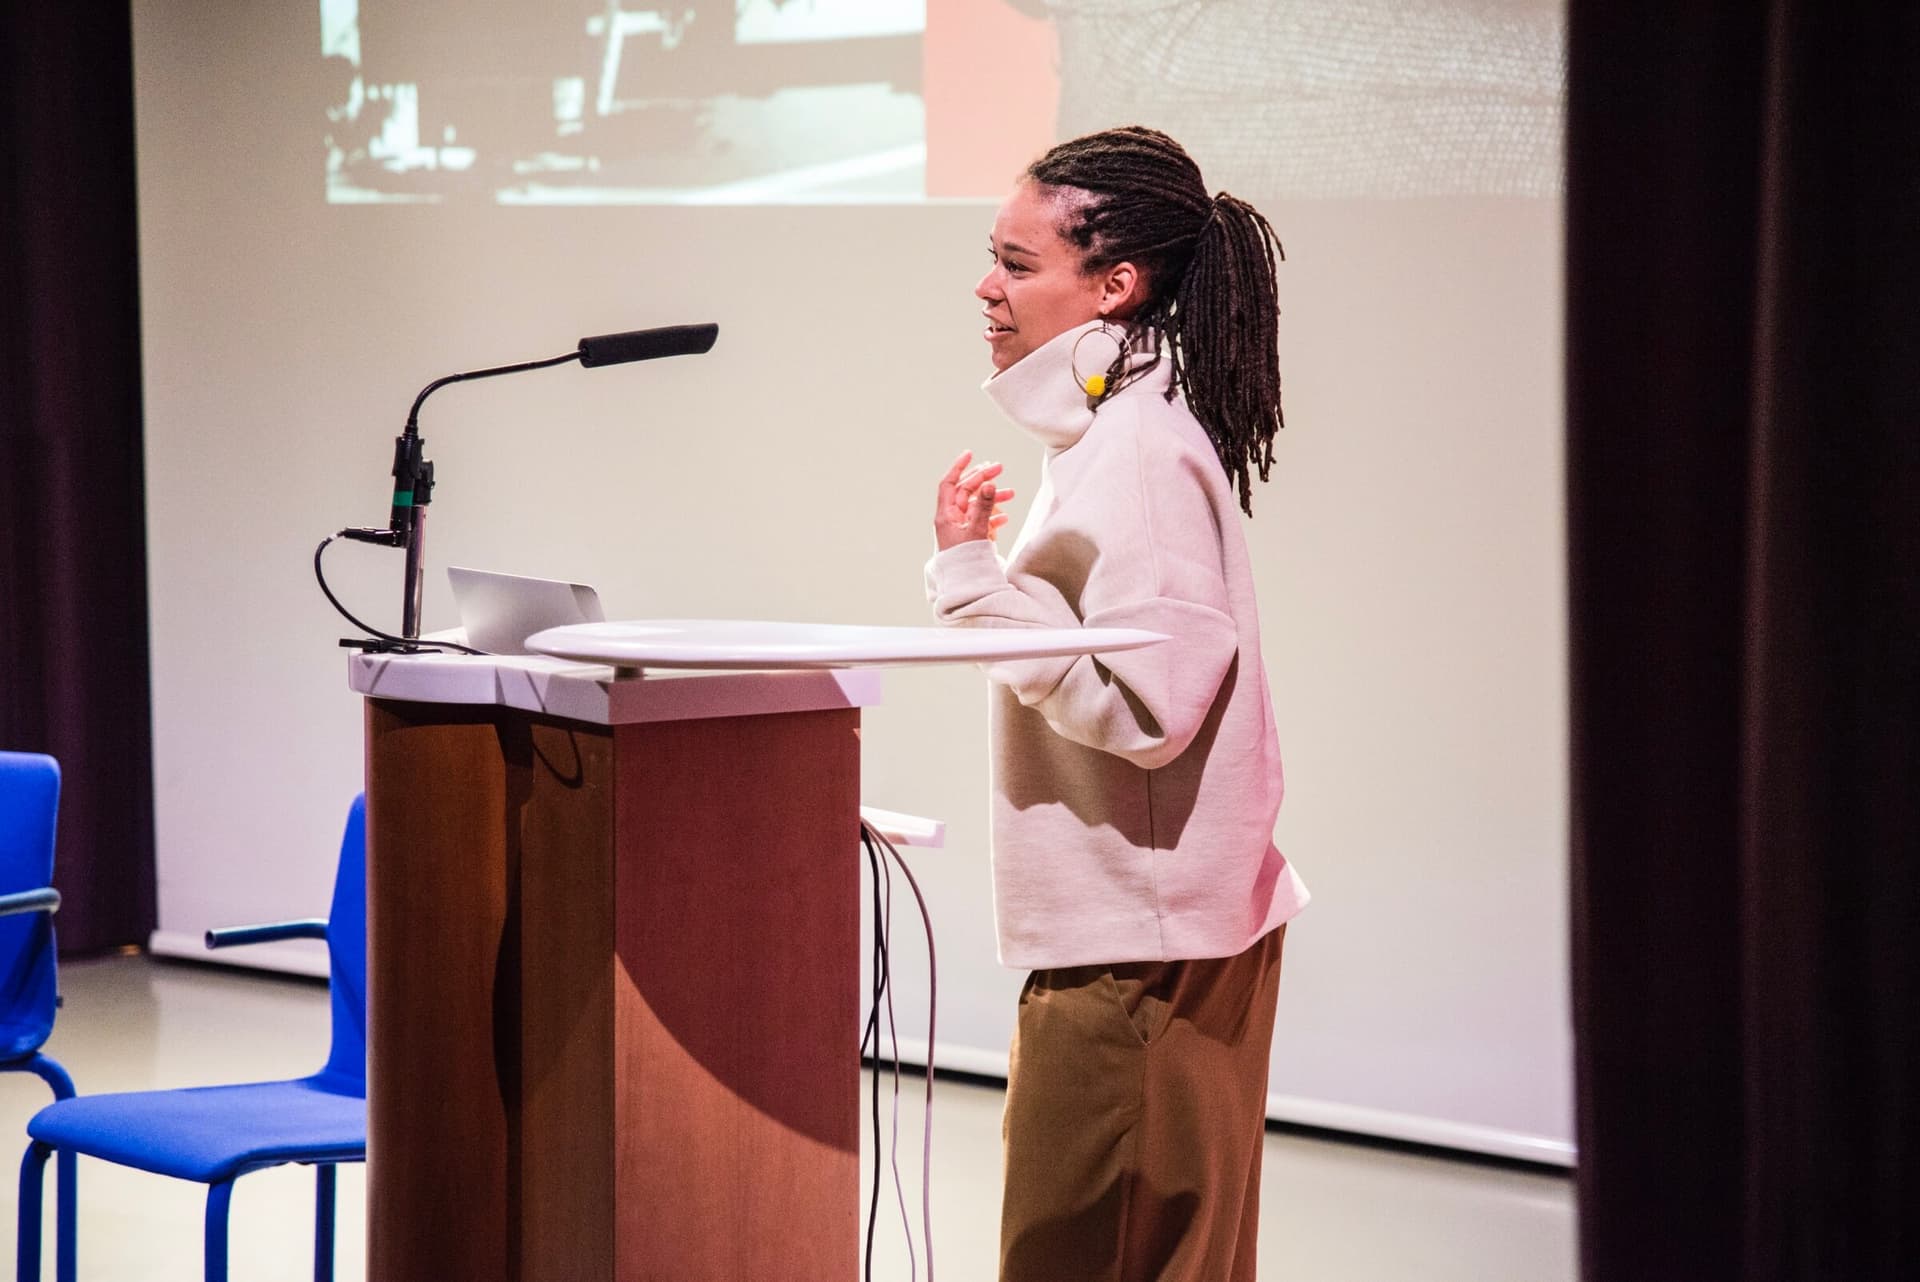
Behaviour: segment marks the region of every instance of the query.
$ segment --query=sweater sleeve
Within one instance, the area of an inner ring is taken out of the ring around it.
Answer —
[[[938,622],[958,626],[1051,628],[1122,627],[1164,632],[1170,640],[1136,650],[992,663],[986,670],[1064,737],[1152,769],[1172,761],[1188,748],[1204,722],[1237,650],[1237,627],[1229,611],[1217,522],[1197,467],[1207,462],[1168,448],[1148,464],[1137,423],[1106,433],[1072,499],[1061,504],[1018,567],[1008,568],[988,540],[972,540],[936,553],[926,566],[928,597]]]

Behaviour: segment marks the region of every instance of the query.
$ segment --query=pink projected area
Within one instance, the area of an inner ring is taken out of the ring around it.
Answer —
[[[923,83],[927,143],[926,194],[930,197],[1000,197],[1025,166],[1053,143],[1059,96],[1057,35],[1041,3],[1014,4],[1004,0],[928,0]]]

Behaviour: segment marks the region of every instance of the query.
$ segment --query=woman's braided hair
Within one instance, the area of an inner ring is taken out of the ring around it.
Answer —
[[[1246,512],[1251,516],[1251,470],[1266,482],[1273,459],[1272,438],[1284,424],[1278,363],[1276,260],[1285,256],[1270,223],[1250,205],[1224,192],[1210,198],[1197,165],[1177,141],[1157,130],[1129,125],[1059,143],[1027,168],[1027,179],[1063,192],[1061,234],[1083,254],[1083,269],[1092,272],[1130,261],[1145,275],[1146,301],[1131,320],[1166,335],[1175,387],[1210,437]]]

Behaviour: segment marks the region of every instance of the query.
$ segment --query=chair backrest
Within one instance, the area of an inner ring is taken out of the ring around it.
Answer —
[[[0,894],[35,889],[51,884],[60,780],[59,766],[51,756],[31,753],[0,752]],[[0,1064],[30,1056],[40,1048],[52,1031],[57,997],[54,933],[51,914],[36,912],[0,918]]]
[[[322,1075],[335,1089],[349,1089],[364,1094],[366,1057],[366,959],[365,794],[353,799],[342,838],[328,925],[332,1027],[331,1051]]]

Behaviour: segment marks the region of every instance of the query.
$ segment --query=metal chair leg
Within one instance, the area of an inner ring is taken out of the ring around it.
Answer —
[[[44,1166],[52,1150],[46,1145],[34,1140],[29,1145],[22,1161],[18,1207],[16,1282],[40,1282],[41,1270],[42,1211],[44,1192]]]
[[[337,1168],[332,1164],[321,1164],[316,1167],[316,1213],[314,1271],[315,1282],[334,1282],[336,1187]]]
[[[61,1149],[56,1156],[56,1282],[75,1282],[77,1271],[77,1154]],[[76,1089],[69,1074],[58,1062],[39,1052],[23,1064],[25,1068],[40,1077],[49,1087],[56,1101],[75,1098]]]
[[[76,1282],[77,1272],[77,1154],[68,1150],[59,1150],[55,1158],[56,1172],[56,1282]]]
[[[227,1282],[228,1264],[228,1226],[233,1180],[230,1179],[209,1185],[205,1224],[205,1282]]]
[[[37,1052],[20,1066],[42,1078],[50,1088],[57,1101],[75,1097],[76,1091],[70,1076],[59,1062]]]

